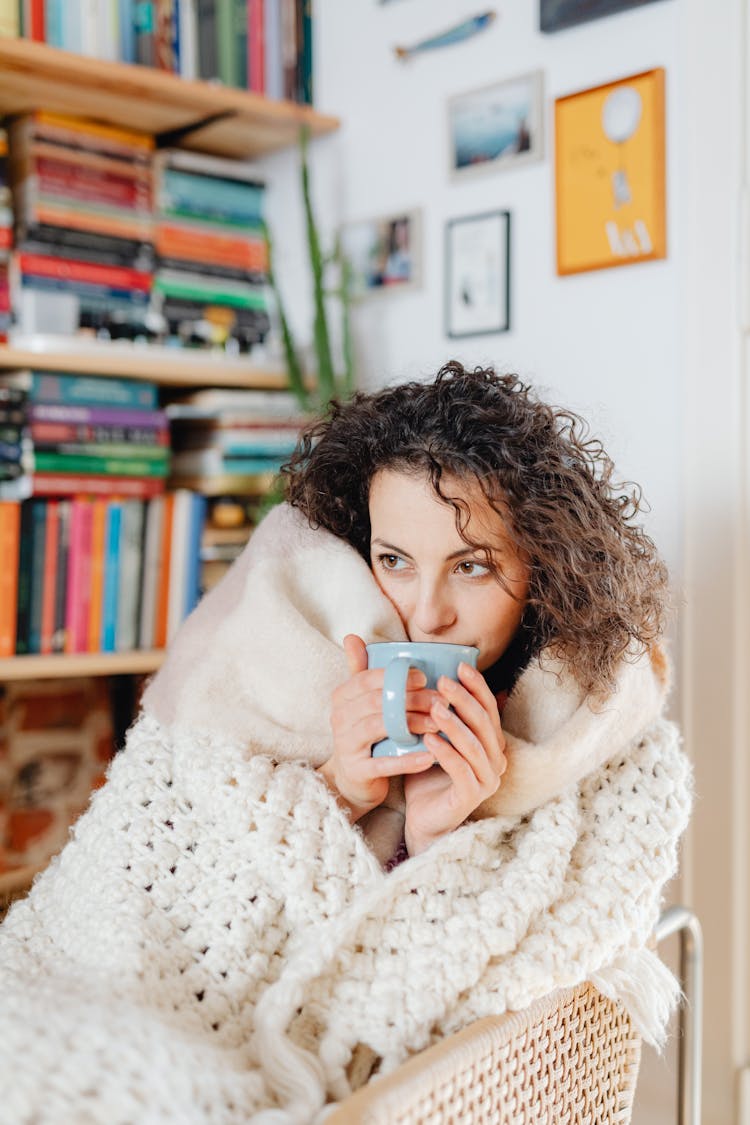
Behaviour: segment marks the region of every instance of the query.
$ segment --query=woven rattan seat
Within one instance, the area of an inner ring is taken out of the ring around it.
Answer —
[[[385,1078],[374,1079],[343,1102],[327,1117],[327,1125],[528,1125],[545,1122],[556,1125],[625,1125],[630,1119],[640,1060],[640,1041],[623,1009],[588,983],[549,995],[521,1012],[484,1018],[418,1055]]]

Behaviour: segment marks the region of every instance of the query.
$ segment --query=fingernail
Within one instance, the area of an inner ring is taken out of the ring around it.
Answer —
[[[441,703],[438,702],[433,705],[433,714],[443,721],[450,717],[450,711]]]
[[[470,677],[470,678],[478,675],[477,670],[471,665],[466,662],[462,662],[459,666],[459,671],[464,671],[462,672]]]

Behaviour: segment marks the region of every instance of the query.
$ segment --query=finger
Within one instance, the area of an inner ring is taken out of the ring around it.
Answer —
[[[355,634],[348,634],[344,637],[343,644],[344,650],[346,655],[350,674],[353,675],[366,669],[368,665],[366,646],[362,638]]]
[[[350,699],[354,699],[369,691],[379,692],[382,696],[385,673],[384,669],[368,669],[352,671],[350,662],[350,677],[335,690],[332,697],[334,701],[340,703]],[[411,690],[423,689],[427,683],[425,674],[417,668],[409,670],[406,687]],[[349,664],[349,656],[347,651],[347,660]]]
[[[333,691],[331,709],[331,722],[335,730],[346,728],[370,715],[382,715],[383,703],[383,669],[377,669],[359,673]],[[432,703],[439,697],[436,692],[408,691],[406,695],[406,705],[407,713],[420,713],[428,714]],[[414,670],[409,674],[415,678],[411,682],[418,685],[420,680],[424,681],[424,674],[420,671]]]
[[[505,740],[502,730],[496,701],[489,690],[479,692],[478,678],[486,686],[484,678],[466,665],[467,672],[465,674],[470,686],[442,677],[438,685],[442,698],[447,701],[484,747],[494,770],[499,776],[505,769]],[[478,695],[473,694],[472,689],[478,690]],[[468,676],[469,671],[475,674]]]
[[[497,787],[499,775],[481,739],[463,720],[459,714],[450,710],[444,703],[440,702],[433,706],[431,715],[454,749],[467,763],[478,785],[485,787]],[[494,741],[494,732],[490,731],[490,737]],[[433,744],[431,740],[429,744],[431,749]],[[484,726],[489,727],[488,721]]]
[[[481,673],[466,662],[462,662],[458,669],[458,676],[461,683],[480,704],[489,716],[496,731],[500,735],[502,730],[497,700],[484,677]]]
[[[425,744],[433,755],[437,763],[451,779],[454,791],[451,803],[458,806],[465,805],[476,807],[476,795],[479,788],[479,783],[475,774],[468,761],[453,746],[438,735],[426,734],[423,739]]]
[[[420,773],[432,768],[435,764],[435,758],[430,751],[418,751],[395,756],[380,757],[371,759],[371,778],[378,778]]]

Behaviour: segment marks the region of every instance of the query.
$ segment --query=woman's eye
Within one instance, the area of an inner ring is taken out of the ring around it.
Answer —
[[[458,572],[469,577],[475,577],[484,576],[490,572],[487,566],[476,561],[466,560],[458,564]]]
[[[378,557],[379,561],[383,568],[389,570],[399,570],[405,565],[404,560],[399,556],[395,554],[383,554]]]

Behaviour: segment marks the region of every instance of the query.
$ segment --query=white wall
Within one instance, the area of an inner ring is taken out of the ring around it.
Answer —
[[[381,6],[374,0],[316,0],[316,108],[342,117],[341,133],[316,145],[313,158],[318,211],[329,232],[341,221],[372,217],[419,206],[424,218],[424,285],[418,292],[378,295],[356,309],[355,325],[361,384],[370,387],[401,378],[429,376],[449,357],[514,370],[547,391],[550,398],[588,415],[626,477],[640,481],[654,511],[648,523],[678,582],[681,572],[680,472],[681,375],[676,353],[680,252],[671,237],[668,260],[558,279],[555,270],[552,104],[554,97],[655,66],[667,68],[667,109],[676,101],[676,4],[669,0],[550,36],[537,31],[536,0],[517,0],[496,5],[500,15],[488,31],[464,43],[399,63],[391,46],[410,43],[477,12],[482,6],[467,0],[398,0]],[[451,95],[540,67],[546,80],[546,155],[543,162],[455,182],[448,177],[446,99]],[[500,208],[512,211],[512,330],[508,333],[455,341],[443,335],[443,239],[446,219]],[[303,231],[286,192],[269,192],[269,216],[286,259],[278,263],[302,330],[308,317],[307,291],[292,288],[293,263]],[[675,146],[670,144],[668,175],[670,236],[680,201]],[[281,176],[291,159],[285,155],[271,163]]]

